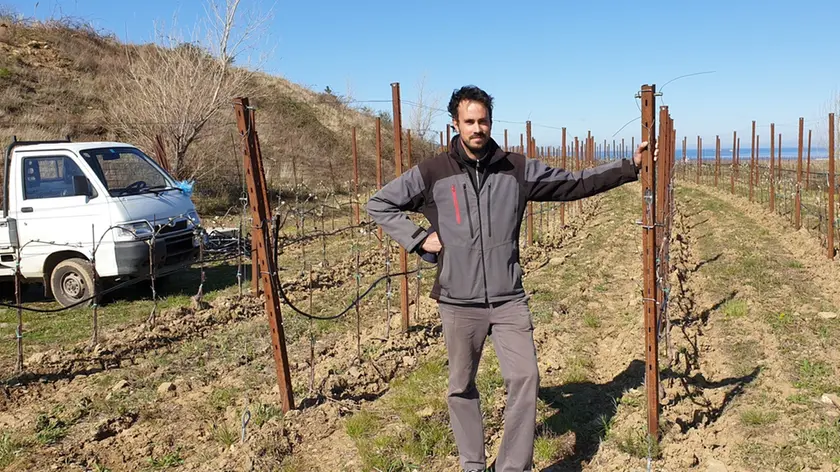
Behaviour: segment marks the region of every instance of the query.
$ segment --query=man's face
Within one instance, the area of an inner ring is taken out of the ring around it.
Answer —
[[[468,100],[462,100],[458,106],[458,112],[457,119],[453,119],[453,125],[458,132],[463,144],[473,152],[481,151],[489,141],[492,125],[487,108],[480,102]]]

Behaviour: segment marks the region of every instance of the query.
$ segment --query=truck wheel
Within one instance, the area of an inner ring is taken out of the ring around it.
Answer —
[[[91,264],[86,260],[79,258],[72,258],[61,261],[54,269],[51,274],[50,281],[51,289],[55,299],[58,303],[64,307],[78,303],[82,300],[87,299],[94,295],[94,283],[93,270]],[[91,300],[83,304],[90,305],[94,300]]]

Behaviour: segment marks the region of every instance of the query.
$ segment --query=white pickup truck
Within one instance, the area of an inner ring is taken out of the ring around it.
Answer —
[[[177,182],[152,159],[132,145],[115,142],[72,142],[68,141],[28,142],[13,140],[5,152],[2,209],[0,221],[0,281],[13,280],[19,257],[21,275],[24,282],[43,282],[46,296],[53,297],[64,307],[94,296],[93,248],[96,244],[95,265],[97,278],[105,282],[149,275],[151,254],[155,254],[154,269],[162,273],[186,265],[195,260],[198,250],[198,242],[195,229],[200,223],[193,202]]]

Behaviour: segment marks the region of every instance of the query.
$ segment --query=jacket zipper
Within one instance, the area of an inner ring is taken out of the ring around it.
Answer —
[[[460,211],[458,203],[456,188],[454,184],[451,187],[451,191],[453,199],[454,209],[455,209],[456,221],[459,226],[461,223],[461,218]]]
[[[489,294],[487,286],[487,275],[484,251],[482,229],[483,228],[480,207],[480,179],[479,168],[480,162],[476,161],[476,170],[477,184],[475,189],[476,193],[477,201],[478,224],[479,228],[479,236],[481,256],[482,270],[484,278],[485,303],[489,303]]]
[[[492,193],[491,189],[491,185],[488,181],[487,209],[488,227],[488,237],[492,237],[492,227],[491,216],[492,214],[490,201]]]
[[[469,203],[469,198],[467,192],[467,186],[464,182],[463,188],[465,195],[464,197],[468,220],[470,231],[470,235],[472,239],[474,236],[474,230],[471,217],[471,213]]]

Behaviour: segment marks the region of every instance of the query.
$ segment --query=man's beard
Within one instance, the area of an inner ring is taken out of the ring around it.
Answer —
[[[478,134],[480,135],[473,134],[470,138],[466,140],[462,139],[462,144],[472,152],[477,155],[482,154],[489,144],[489,140],[485,134]],[[479,147],[472,146],[470,143],[473,138],[483,138],[484,141],[482,145]]]

